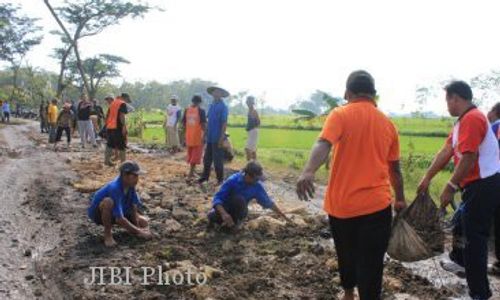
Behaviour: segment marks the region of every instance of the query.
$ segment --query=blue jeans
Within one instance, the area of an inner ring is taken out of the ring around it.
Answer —
[[[212,162],[214,165],[215,171],[217,179],[220,183],[224,180],[223,167],[224,152],[223,148],[219,147],[217,143],[207,143],[206,145],[204,157],[204,169],[202,177],[203,180],[208,180],[210,176]]]
[[[459,265],[465,267],[469,293],[472,299],[488,299],[492,296],[487,275],[488,245],[488,240],[493,219],[495,212],[500,206],[500,173],[496,175],[483,179],[474,182],[465,187],[462,196],[462,202],[454,217],[455,224],[454,233],[454,239],[458,238],[458,242],[454,242],[453,249],[450,254],[450,258]]]

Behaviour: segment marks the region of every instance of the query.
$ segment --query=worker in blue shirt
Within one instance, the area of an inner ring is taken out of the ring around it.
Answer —
[[[117,224],[132,234],[145,239],[149,239],[153,236],[150,231],[147,218],[138,213],[138,209],[142,204],[138,196],[135,188],[139,179],[139,175],[143,173],[137,163],[132,161],[125,161],[120,167],[120,175],[97,191],[91,199],[91,203],[88,209],[88,217],[97,224],[104,226],[104,242],[105,246],[110,247],[115,246],[117,242],[113,239],[112,232],[112,228],[113,224]]]
[[[223,171],[224,151],[224,147],[223,149],[228,116],[228,108],[222,100],[230,95],[226,90],[218,87],[210,87],[206,90],[213,97],[213,101],[210,105],[208,111],[208,121],[205,136],[206,145],[203,163],[204,167],[203,173],[198,182],[202,183],[209,180],[212,163],[213,163],[216,175],[218,181],[218,185],[222,184],[224,177]]]
[[[240,224],[248,214],[248,203],[254,199],[264,208],[271,209],[287,221],[291,222],[289,218],[283,213],[269,197],[260,180],[263,174],[262,166],[258,163],[253,161],[248,163],[243,170],[229,177],[223,184],[220,189],[215,195],[212,202],[212,208],[208,215],[210,229],[214,224],[218,224],[224,227],[232,228]]]

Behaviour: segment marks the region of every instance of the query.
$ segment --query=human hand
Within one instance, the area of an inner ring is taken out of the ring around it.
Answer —
[[[315,190],[314,183],[314,173],[305,172],[303,173],[302,173],[297,182],[296,187],[296,191],[298,196],[300,200],[307,201],[314,197]]]

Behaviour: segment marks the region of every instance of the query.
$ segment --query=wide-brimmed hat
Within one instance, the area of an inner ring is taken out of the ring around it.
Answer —
[[[211,87],[207,88],[207,93],[210,93],[208,94],[213,95],[213,93],[217,90],[221,91],[223,95],[221,96],[224,98],[228,97],[229,95],[230,97],[230,93],[224,89],[219,87]]]

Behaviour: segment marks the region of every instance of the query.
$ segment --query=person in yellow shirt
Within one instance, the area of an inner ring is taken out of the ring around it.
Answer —
[[[49,141],[51,140],[51,136],[55,138],[55,135],[57,127],[58,110],[57,103],[57,99],[53,98],[55,99],[52,99],[51,103],[48,108],[48,114],[47,119],[49,127]]]

